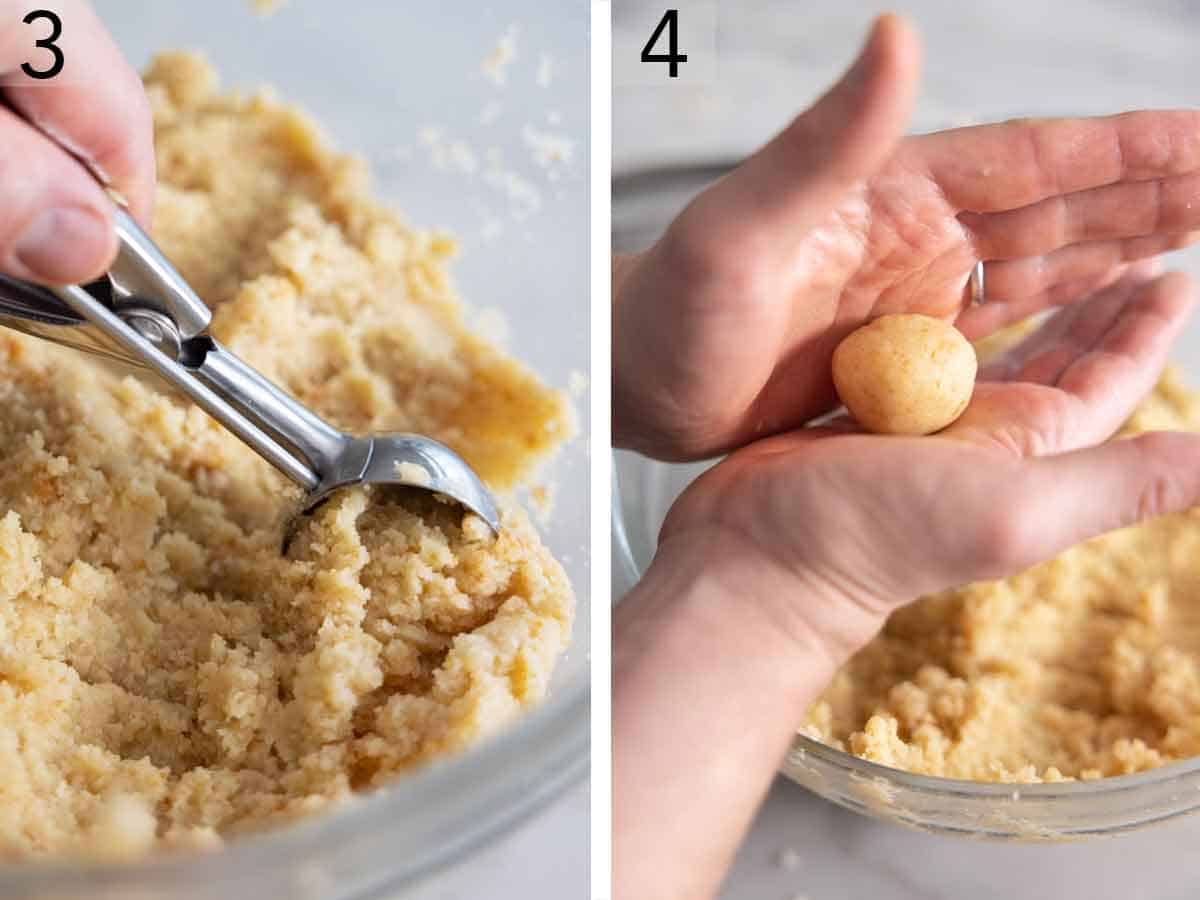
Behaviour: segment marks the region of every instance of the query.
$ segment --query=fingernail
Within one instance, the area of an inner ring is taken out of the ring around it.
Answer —
[[[67,284],[82,281],[94,276],[113,240],[105,221],[99,214],[82,207],[47,209],[36,216],[17,240],[13,251],[17,263],[37,280],[53,284]]]

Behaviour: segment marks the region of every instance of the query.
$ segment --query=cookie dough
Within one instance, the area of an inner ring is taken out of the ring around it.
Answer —
[[[941,430],[957,419],[966,408],[973,392],[977,363],[974,348],[953,325],[932,317],[915,314],[885,315],[855,330],[840,343],[833,355],[833,379],[840,399],[857,422],[871,432],[886,434],[924,435]]]
[[[924,774],[985,781],[1032,782],[1099,778],[1137,772],[1200,753],[1200,508],[1099,537],[1013,578],[968,586],[925,598],[893,614],[881,633],[845,666],[809,713],[802,731],[819,740],[881,764]],[[1200,396],[1170,370],[1126,426],[1125,434],[1164,429],[1200,431]]]
[[[0,329],[0,760],[0,860],[66,853],[126,857],[164,846],[211,846],[234,833],[316,812],[354,791],[374,787],[428,759],[461,751],[539,700],[572,628],[572,588],[517,504],[504,501],[502,535],[494,542],[480,520],[421,492],[355,490],[342,493],[302,523],[285,556],[281,543],[299,501],[296,490],[231,435],[152,379]],[[411,229],[370,198],[364,164],[330,151],[305,116],[265,96],[218,93],[212,69],[192,55],[167,55],[153,63],[145,82],[154,113],[160,178],[154,236],[215,312],[215,336],[313,408],[346,430],[422,431],[456,448],[495,488],[510,488],[572,431],[568,402],[522,366],[469,331],[444,267],[455,246],[448,238]]]

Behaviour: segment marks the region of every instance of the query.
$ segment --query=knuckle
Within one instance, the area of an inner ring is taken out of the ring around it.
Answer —
[[[145,164],[145,153],[142,149],[143,134],[140,128],[136,130],[115,128],[109,124],[98,122],[88,122],[78,126],[82,149],[87,158],[100,169],[105,176],[120,180],[134,176]]]
[[[20,147],[20,136],[16,136],[14,152],[0,153],[0,256],[3,256],[25,227],[35,210],[35,200],[43,189],[45,178],[40,160],[36,158],[30,158],[29,153]],[[9,137],[4,126],[0,124],[0,143]]]
[[[656,248],[667,270],[685,281],[709,279],[719,266],[719,247],[715,246],[708,231],[688,215],[690,209],[670,225],[658,243]]]
[[[704,285],[718,290],[727,302],[736,303],[739,299],[759,296],[768,286],[766,282],[770,277],[770,249],[761,246],[754,228],[749,228],[736,235],[710,221],[703,208],[696,207],[688,210],[665,232],[657,248],[664,267],[678,282],[687,285]]]
[[[1038,258],[1045,254],[1047,243],[1057,246],[1062,246],[1071,242],[1070,232],[1071,227],[1068,221],[1069,214],[1061,203],[1055,200],[1050,200],[1048,209],[1049,215],[1052,219],[1052,236],[1048,242],[1045,234],[1032,219],[1038,214],[1034,209],[1026,224],[1021,222],[1019,217],[1009,221],[997,230],[1003,234],[1003,240],[1008,244],[1007,253],[1018,258]]]
[[[1175,487],[1172,479],[1164,475],[1156,475],[1144,484],[1139,494],[1135,522],[1139,523],[1158,517],[1173,509],[1173,499],[1175,495]]]
[[[1183,504],[1182,485],[1174,473],[1178,467],[1164,464],[1176,455],[1175,436],[1168,433],[1154,432],[1141,435],[1135,439],[1141,465],[1147,474],[1137,493],[1134,522],[1142,522],[1178,510]]]
[[[1153,235],[1176,225],[1179,218],[1177,211],[1170,202],[1170,198],[1161,180],[1150,181],[1148,189],[1150,195],[1148,232]]]
[[[989,576],[1009,574],[1028,565],[1033,560],[1033,550],[1035,546],[1037,518],[1036,513],[1026,504],[1011,502],[996,509],[981,522],[976,541],[978,560]]]

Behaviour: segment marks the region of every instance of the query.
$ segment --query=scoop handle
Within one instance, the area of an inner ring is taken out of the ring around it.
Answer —
[[[216,391],[196,378],[194,372],[164,352],[122,317],[80,287],[74,285],[53,289],[59,298],[71,309],[105,335],[130,358],[139,360],[219,422],[290,479],[310,493],[320,482],[320,477],[305,462]],[[175,346],[181,346],[175,333]],[[207,342],[212,339],[199,338]]]
[[[203,337],[189,342],[187,355],[181,361],[189,373],[208,386],[307,463],[309,468],[318,476],[336,475],[343,478],[360,476],[366,461],[347,461],[345,452],[348,446],[348,438],[212,338]],[[349,472],[340,471],[348,464],[358,466],[358,471]]]
[[[124,209],[118,206],[114,209],[114,223],[118,241],[118,253],[108,273],[93,283],[75,286],[118,315],[127,310],[150,310],[168,318],[183,341],[205,333],[213,314],[165,257],[157,246]],[[104,333],[64,302],[56,288],[48,288],[0,273],[0,324],[83,351],[114,358],[145,367],[148,361],[131,355],[130,349],[116,344]]]

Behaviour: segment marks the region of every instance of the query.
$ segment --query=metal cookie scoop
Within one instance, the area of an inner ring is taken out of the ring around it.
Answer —
[[[499,517],[494,500],[476,474],[457,454],[437,441],[419,435],[395,434],[355,437],[336,430],[206,334],[212,313],[124,209],[115,214],[120,251],[109,273],[96,283],[48,289],[0,274],[0,325],[93,353],[149,368],[184,394],[307,492],[306,509],[311,509],[338,488],[360,484],[391,484],[426,490],[449,497],[480,517],[498,535]]]

